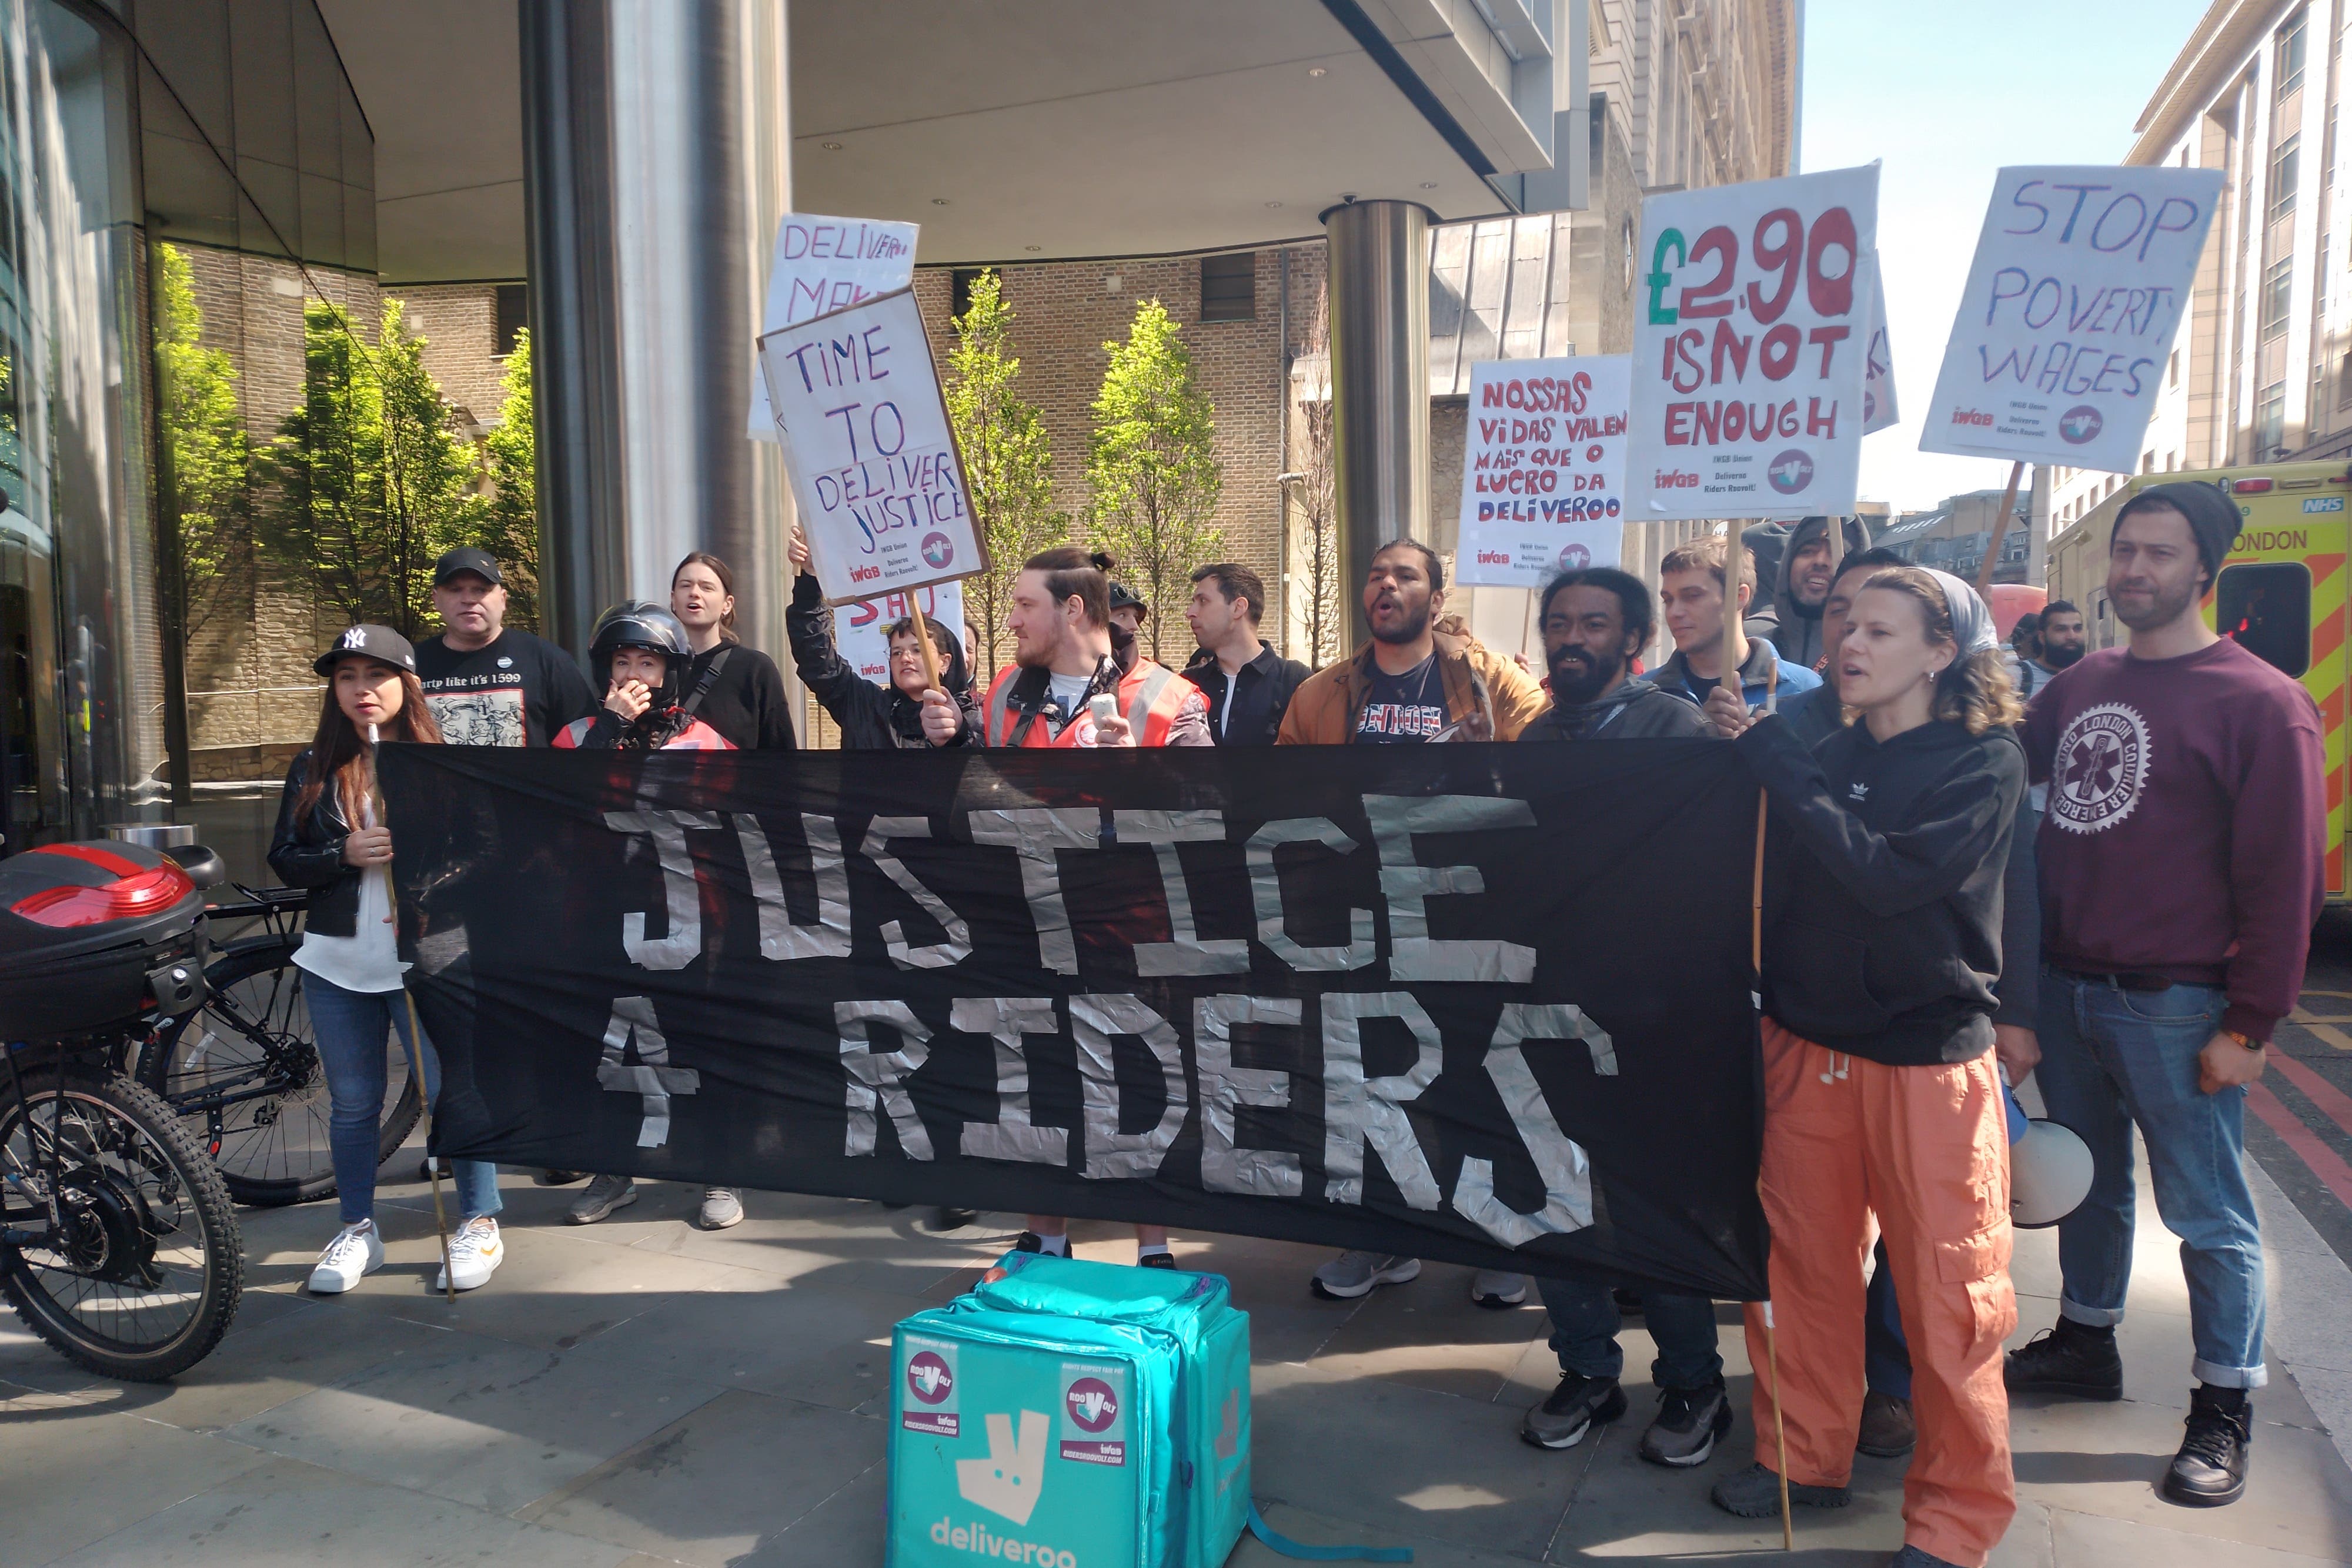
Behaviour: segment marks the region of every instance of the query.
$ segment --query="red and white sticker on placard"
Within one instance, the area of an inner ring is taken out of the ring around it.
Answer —
[[[1635,519],[1764,518],[1849,513],[1855,497],[1873,308],[1878,164],[1654,196],[1643,201],[1643,273],[1637,276],[1627,486],[1629,515]]]

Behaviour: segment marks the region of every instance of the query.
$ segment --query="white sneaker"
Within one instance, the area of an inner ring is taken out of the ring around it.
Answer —
[[[1362,1297],[1378,1285],[1407,1282],[1416,1278],[1422,1270],[1419,1259],[1354,1249],[1342,1252],[1317,1270],[1309,1282],[1314,1292],[1328,1299],[1353,1299]]]
[[[725,1229],[740,1223],[745,1217],[742,1204],[735,1191],[722,1187],[710,1187],[706,1189],[698,1215],[700,1228],[707,1230]]]
[[[1470,1297],[1475,1305],[1494,1310],[1502,1310],[1520,1305],[1526,1301],[1528,1292],[1528,1276],[1484,1270],[1475,1271],[1470,1290]]]
[[[495,1219],[485,1215],[467,1222],[450,1238],[448,1265],[436,1279],[435,1290],[447,1291],[454,1276],[454,1288],[460,1291],[471,1291],[486,1283],[503,1260],[504,1252],[502,1240]]]
[[[311,1293],[331,1294],[347,1292],[364,1276],[383,1267],[385,1253],[381,1236],[372,1220],[344,1227],[327,1245],[309,1278],[308,1288]]]

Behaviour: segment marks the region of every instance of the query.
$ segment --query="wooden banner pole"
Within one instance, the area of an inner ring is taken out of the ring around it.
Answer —
[[[930,688],[944,691],[936,651],[929,632],[929,628],[919,603],[919,590],[909,591],[908,596],[913,630],[919,643],[919,648],[927,681]]]
[[[2009,528],[2025,465],[2023,460],[2015,460],[2012,465],[1998,513],[1992,524],[1991,533],[1974,586],[1979,597],[1988,601],[2000,553]]]
[[[1740,673],[1748,654],[1738,591],[1747,569],[1747,550],[1736,522],[1727,524],[1726,573],[1724,585],[1723,670],[1720,682],[1740,703],[1745,712],[1744,687]]]
[[[441,1255],[446,1299],[454,1304],[456,1295],[450,1255],[450,1239],[441,1192],[438,1164],[431,1150],[433,1122],[432,1097],[427,1089],[422,1067],[422,1034],[415,1000],[404,977],[402,988],[410,1025],[405,1042],[419,1101],[426,1147],[425,1158]],[[378,742],[377,726],[369,726],[370,764],[369,815],[380,822],[383,818],[379,790],[373,776],[374,749]],[[391,920],[395,925],[396,946],[397,892],[388,865],[383,869]]]

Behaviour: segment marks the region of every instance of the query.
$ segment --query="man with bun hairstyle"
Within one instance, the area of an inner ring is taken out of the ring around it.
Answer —
[[[1108,571],[1116,565],[1110,556],[1065,545],[1031,557],[1016,578],[1005,625],[1014,637],[1014,661],[993,681],[982,707],[983,745],[1066,747],[1212,745],[1204,701],[1199,688],[1142,654],[1132,636],[1110,620]],[[963,719],[950,696],[934,689],[924,695],[924,733],[935,747],[954,744]],[[1107,694],[1116,696],[1116,715],[1097,725],[1088,709],[1093,697]]]
[[[2133,1126],[2144,1135],[2159,1216],[2178,1237],[2189,1294],[2193,1388],[2184,1438],[2160,1490],[2185,1506],[2226,1505],[2242,1494],[2252,1432],[2249,1395],[2266,1382],[2264,1263],[2259,1220],[2244,1172],[2244,1103],[2278,1023],[2298,1003],[2312,926],[2322,907],[2326,798],[2320,715],[2302,685],[2206,625],[2200,610],[2242,523],[2230,497],[2206,484],[2169,483],[2147,488],[2118,509],[2111,536],[2106,592],[2130,639],[2061,669],[2032,701],[2023,733],[2033,779],[2048,783],[2039,841],[2044,931],[2038,1082],[2051,1118],[2080,1134],[2094,1155],[2095,1179],[2087,1200],[2059,1226],[2062,1292],[2055,1327],[2007,1358],[2007,1387],[2114,1401],[2125,1392],[2116,1338],[2131,1270],[2134,1218]]]
[[[982,709],[983,744],[988,746],[1076,748],[1212,746],[1203,695],[1191,682],[1141,654],[1133,635],[1110,620],[1110,556],[1065,545],[1032,556],[1016,578],[1005,625],[1014,638],[1014,662],[993,681]],[[923,697],[924,735],[936,746],[954,744],[965,720],[950,696],[933,687]],[[1030,1215],[1014,1249],[1068,1257],[1067,1220],[1065,1217]],[[1137,1225],[1138,1265],[1171,1270],[1175,1266],[1163,1227]],[[1098,695],[1114,697],[1117,711],[1097,720],[1090,706]]]

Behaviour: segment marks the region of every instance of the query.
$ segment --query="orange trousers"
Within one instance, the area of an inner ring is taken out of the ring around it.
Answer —
[[[1982,1568],[2016,1512],[2001,1345],[2015,1326],[2005,1113],[1991,1054],[1955,1065],[1891,1067],[1831,1051],[1763,1020],[1766,1109],[1759,1191],[1771,1234],[1769,1275],[1790,1479],[1820,1486],[1849,1483],[1864,1395],[1864,1270],[1873,1247],[1872,1215],[1885,1238],[1911,1359],[1917,1443],[1905,1483],[1906,1542],[1965,1568]],[[1749,1303],[1745,1324],[1754,1377],[1753,1420],[1758,1461],[1778,1471],[1780,1460],[1762,1306]]]

